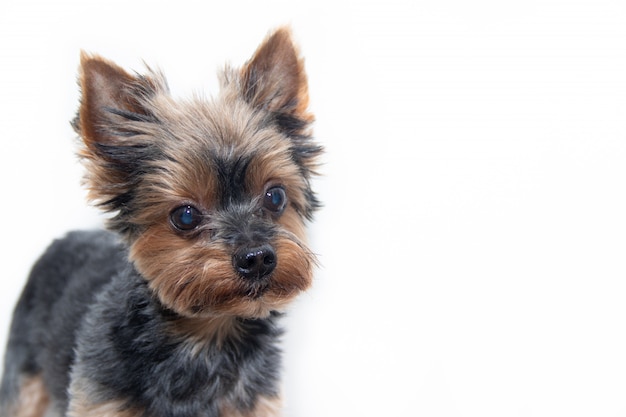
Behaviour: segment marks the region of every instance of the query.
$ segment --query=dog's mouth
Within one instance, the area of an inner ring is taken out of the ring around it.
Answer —
[[[212,252],[188,261],[175,263],[172,268],[159,271],[149,282],[162,304],[181,315],[201,317],[219,315],[236,315],[244,317],[261,317],[273,310],[280,310],[293,300],[298,293],[307,289],[311,282],[311,267],[315,259],[308,251],[303,250],[303,246],[289,239],[278,239],[274,245],[260,245],[246,248],[242,250]]]
[[[255,282],[251,285],[250,285],[246,294],[246,297],[251,299],[256,300],[260,298],[268,291],[270,286],[268,278],[261,281]]]
[[[238,290],[233,291],[228,300],[224,299],[220,301],[224,304],[231,304],[237,300],[241,300],[258,301],[271,290],[271,277],[265,277],[254,281],[245,280],[240,286]],[[190,306],[190,312],[195,315],[201,315],[206,312],[212,310],[215,306],[212,302],[200,303]]]

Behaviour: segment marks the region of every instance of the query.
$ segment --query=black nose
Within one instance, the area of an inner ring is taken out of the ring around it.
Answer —
[[[249,279],[260,279],[270,274],[275,269],[276,263],[276,256],[273,248],[268,245],[241,249],[236,252],[233,257],[233,262],[235,270],[243,277]]]

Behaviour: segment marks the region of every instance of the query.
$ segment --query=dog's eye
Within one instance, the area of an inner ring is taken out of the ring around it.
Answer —
[[[182,231],[187,231],[195,229],[199,225],[202,220],[202,215],[200,211],[194,207],[190,205],[184,205],[173,210],[170,215],[170,219],[172,224],[178,229]]]
[[[284,209],[286,205],[287,201],[285,190],[281,187],[272,187],[267,190],[264,196],[263,204],[264,208],[271,212],[276,213],[281,213]]]

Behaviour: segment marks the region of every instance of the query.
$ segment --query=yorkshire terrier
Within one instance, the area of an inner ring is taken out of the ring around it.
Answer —
[[[322,148],[313,141],[304,63],[288,29],[282,28],[270,34],[239,71],[227,66],[220,76],[220,93],[213,99],[174,100],[161,73],[148,68],[145,75],[133,74],[98,56],[82,53],[79,80],[82,100],[72,125],[81,138],[79,155],[85,166],[89,200],[108,212],[108,231],[73,232],[52,244],[34,266],[13,316],[0,391],[1,417],[267,417],[280,415],[281,404],[279,339],[282,332],[278,320],[287,305],[311,285],[315,257],[305,244],[305,227],[320,204],[310,185]]]

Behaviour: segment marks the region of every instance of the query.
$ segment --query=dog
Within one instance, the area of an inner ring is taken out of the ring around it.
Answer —
[[[312,139],[313,116],[308,109],[308,85],[303,59],[288,27],[271,32],[241,69],[226,66],[220,76],[220,92],[213,98],[174,99],[161,72],[147,68],[144,74],[130,73],[105,58],[81,52],[79,82],[81,94],[79,109],[72,124],[81,139],[78,154],[85,167],[88,199],[108,214],[106,230],[73,232],[53,242],[34,266],[13,315],[0,391],[1,417],[265,417],[280,415],[281,329],[279,320],[288,305],[311,285],[317,258],[307,246],[305,228],[321,204],[311,186],[323,148]]]

